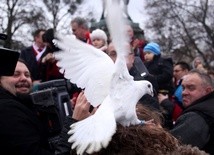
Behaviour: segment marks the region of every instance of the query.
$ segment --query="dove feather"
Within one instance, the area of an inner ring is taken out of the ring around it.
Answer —
[[[133,80],[133,77],[130,75],[126,65],[125,55],[126,56],[129,54],[130,48],[128,40],[129,40],[128,34],[126,30],[125,25],[127,24],[125,19],[123,16],[122,9],[119,9],[119,1],[115,0],[108,0],[110,1],[106,1],[107,7],[106,5],[107,11],[107,23],[110,35],[112,38],[112,42],[114,46],[117,53],[117,58],[115,64],[115,73],[113,74],[116,74],[122,78],[124,78],[128,80]],[[114,84],[116,83],[112,82],[112,86],[116,85]],[[115,21],[117,21],[116,25],[115,22]],[[117,76],[113,76],[116,77],[117,79]]]
[[[95,107],[102,103],[104,99],[109,93],[109,88],[111,77],[114,71],[114,63],[107,54],[100,50],[92,46],[82,42],[72,37],[68,37],[57,35],[58,40],[53,41],[62,51],[55,53],[55,57],[58,61],[56,65],[62,69],[60,69],[61,73],[64,73],[65,78],[69,79],[73,83],[77,84],[78,87],[85,89],[85,93],[86,97],[91,104]],[[106,81],[105,83],[102,81]]]
[[[68,141],[72,143],[73,141],[72,148],[77,148],[77,153],[79,154],[83,154],[85,150],[88,154],[95,152],[96,152],[103,148],[107,147],[108,144],[111,139],[112,135],[116,132],[116,123],[114,114],[114,110],[112,105],[111,100],[108,96],[102,104],[98,109],[95,114],[79,122],[75,123],[71,125],[71,129],[68,133],[68,134],[72,134]]]
[[[116,50],[117,54],[117,56],[124,55],[128,55],[128,52],[126,47],[128,43],[128,39],[129,41],[125,27],[125,24],[127,24],[125,18],[123,18],[123,16],[122,9],[118,8],[120,7],[118,3],[120,2],[117,0],[109,0],[107,1],[106,2],[107,18],[107,24],[110,35],[112,39],[112,41]]]
[[[129,54],[127,49],[128,41],[127,33],[125,31],[125,24],[120,7],[116,0],[106,0],[107,18],[107,23],[110,34],[117,53],[117,58],[115,64],[110,59],[107,55],[96,49],[96,50],[89,45],[81,43],[76,40],[65,41],[64,37],[59,38],[63,41],[56,41],[59,46],[62,50],[62,55],[56,53],[56,57],[60,61],[56,64],[63,69],[67,78],[68,78],[73,82],[85,89],[86,98],[94,105],[98,103],[102,103],[97,110],[94,115],[71,125],[71,130],[67,133],[70,134],[69,142],[72,143],[72,149],[76,149],[77,154],[91,153],[100,151],[103,148],[107,147],[113,135],[116,131],[116,122],[121,124],[124,126],[139,124],[140,122],[136,114],[136,103],[145,93],[151,94],[152,90],[152,85],[147,81],[133,81],[133,77],[129,73],[126,64],[125,56]],[[76,53],[75,57],[71,56]],[[104,94],[100,93],[104,91]],[[72,75],[76,73],[76,75]]]

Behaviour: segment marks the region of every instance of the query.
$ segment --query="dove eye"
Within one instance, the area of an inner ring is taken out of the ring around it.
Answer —
[[[148,88],[151,88],[151,86],[152,85],[148,84]]]

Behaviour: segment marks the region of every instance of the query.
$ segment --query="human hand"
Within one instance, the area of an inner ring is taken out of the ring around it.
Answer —
[[[48,53],[42,60],[42,63],[44,63],[48,62],[53,63],[55,60],[54,55],[52,53]]]
[[[77,120],[82,120],[94,114],[97,108],[94,108],[92,112],[89,111],[91,105],[90,104],[87,100],[84,94],[84,92],[81,92],[78,96],[76,100],[76,104],[75,105],[72,117],[73,118]]]
[[[139,39],[135,38],[137,39],[134,39],[132,46],[133,48],[134,49],[139,47]]]

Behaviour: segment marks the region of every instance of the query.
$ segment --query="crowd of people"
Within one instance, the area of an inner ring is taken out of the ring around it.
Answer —
[[[193,62],[192,66],[183,61],[175,62],[170,58],[162,57],[162,53],[160,45],[156,42],[149,42],[144,44],[138,39],[134,37],[134,32],[131,25],[127,24],[127,33],[130,38],[129,51],[127,58],[127,65],[129,72],[134,78],[134,80],[149,80],[153,85],[155,96],[145,95],[139,100],[136,108],[138,117],[144,120],[154,120],[152,125],[140,125],[125,127],[118,124],[118,128],[107,148],[93,153],[102,155],[113,154],[127,154],[131,155],[138,154],[195,154],[214,154],[214,107],[212,104],[214,101],[214,87],[213,80],[204,67],[201,59],[197,57]],[[30,95],[33,86],[47,81],[64,78],[56,64],[53,53],[59,50],[52,42],[54,35],[53,29],[38,29],[33,35],[34,41],[32,45],[22,50],[13,75],[0,77],[0,135],[1,139],[0,146],[0,154],[39,155],[67,155],[76,153],[68,142],[70,125],[93,115],[96,112],[97,106],[92,109],[83,92],[75,91],[70,95],[71,98],[72,114],[66,117],[63,121],[61,132],[57,136],[57,140],[50,144],[50,139],[38,113],[35,108]],[[117,55],[114,46],[106,32],[100,29],[96,29],[91,32],[85,19],[78,17],[71,21],[71,29],[76,38],[96,48],[105,53],[115,62]]]

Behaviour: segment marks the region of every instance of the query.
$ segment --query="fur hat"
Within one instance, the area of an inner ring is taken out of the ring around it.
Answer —
[[[160,49],[160,47],[157,43],[151,42],[149,43],[145,46],[143,51],[146,52],[150,52],[156,55],[160,55],[161,54]]]
[[[106,33],[102,30],[101,29],[97,29],[93,31],[92,32],[90,36],[92,41],[96,38],[102,39],[106,42],[104,43],[107,44],[107,37]]]

